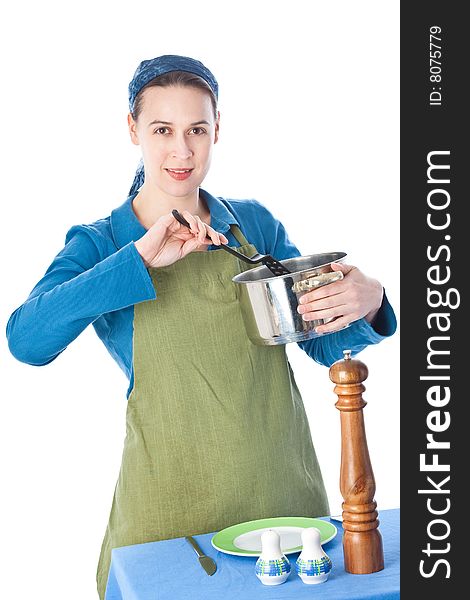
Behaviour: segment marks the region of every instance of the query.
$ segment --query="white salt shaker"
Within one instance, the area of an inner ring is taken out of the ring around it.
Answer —
[[[327,580],[332,568],[332,562],[321,546],[321,534],[318,528],[312,527],[303,530],[301,534],[302,544],[302,550],[295,563],[296,571],[304,583],[309,584],[315,584],[324,582]]]
[[[284,583],[290,574],[291,568],[291,564],[281,550],[279,533],[272,529],[262,532],[261,537],[262,551],[256,563],[255,570],[256,575],[263,584],[268,585],[276,585]]]

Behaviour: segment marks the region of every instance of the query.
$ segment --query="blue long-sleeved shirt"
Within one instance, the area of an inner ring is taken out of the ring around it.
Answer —
[[[57,255],[41,280],[37,283],[24,303],[13,312],[7,324],[7,335],[10,351],[18,360],[33,365],[46,365],[55,359],[87,326],[91,324],[111,355],[129,379],[128,396],[133,386],[133,320],[135,304],[158,298],[158,288],[154,288],[151,278],[134,244],[146,231],[135,215],[132,206],[133,194],[108,217],[87,225],[76,225],[67,232],[64,248]],[[289,238],[283,225],[261,204],[254,200],[237,200],[216,198],[201,188],[200,193],[206,201],[211,214],[211,227],[226,235],[231,246],[239,245],[230,232],[230,224],[238,225],[248,241],[255,245],[259,253],[270,254],[280,260],[301,255]],[[343,348],[351,349],[355,353],[392,335],[396,328],[395,314],[385,295],[373,328],[364,318],[352,323],[349,328],[298,344],[317,362],[327,366],[342,357]],[[208,250],[215,250],[218,246],[209,246]]]

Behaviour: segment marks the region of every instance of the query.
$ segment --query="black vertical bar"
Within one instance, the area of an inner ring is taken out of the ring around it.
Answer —
[[[401,577],[401,598],[449,599],[467,597],[468,552],[462,549],[462,542],[468,540],[466,515],[468,499],[470,451],[470,421],[466,419],[468,400],[462,390],[466,357],[465,341],[468,319],[464,319],[464,285],[470,272],[467,245],[470,238],[463,209],[470,196],[465,180],[470,168],[468,145],[469,108],[464,109],[469,68],[469,21],[464,17],[465,3],[428,1],[401,2],[400,99],[401,125],[401,311],[400,320],[401,372]]]

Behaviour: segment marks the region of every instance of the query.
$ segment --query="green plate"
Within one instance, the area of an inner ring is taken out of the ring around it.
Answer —
[[[315,527],[320,530],[322,546],[333,539],[337,533],[337,529],[331,522],[320,519],[304,517],[276,517],[250,521],[230,526],[216,533],[211,540],[213,547],[224,553],[243,556],[259,556],[261,552],[261,534],[268,529],[274,529],[279,533],[281,540],[281,549],[285,555],[302,551],[301,531],[306,528]]]

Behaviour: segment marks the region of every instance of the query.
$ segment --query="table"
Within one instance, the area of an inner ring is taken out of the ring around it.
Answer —
[[[292,569],[286,582],[277,586],[264,586],[255,575],[255,565],[257,557],[246,557],[229,555],[218,551],[211,545],[211,539],[215,532],[194,536],[203,551],[214,559],[217,565],[217,572],[212,576],[208,576],[201,567],[194,551],[184,538],[179,538],[113,549],[106,596],[106,600],[261,600],[299,600],[315,598],[326,598],[330,600],[396,600],[400,599],[399,580],[399,527],[400,513],[399,508],[379,511],[380,529],[383,540],[385,569],[372,574],[354,575],[346,572],[344,568],[342,545],[342,528],[340,522],[332,520],[338,531],[335,538],[323,546],[334,565],[327,582],[315,585],[305,585],[296,574],[294,563],[300,553],[288,554]],[[329,516],[322,519],[329,521]]]

